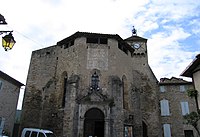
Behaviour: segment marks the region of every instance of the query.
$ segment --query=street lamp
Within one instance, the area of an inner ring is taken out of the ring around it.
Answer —
[[[4,24],[4,25],[8,23],[6,22],[4,16],[0,14],[0,24]]]
[[[13,31],[0,31],[0,35],[4,33],[8,33],[9,32],[9,34],[4,36],[3,38],[2,36],[2,45],[5,50],[6,51],[12,49],[14,45],[16,42],[14,39],[14,36],[13,38],[12,33]],[[6,22],[4,16],[0,14],[0,25],[4,25],[8,23]]]
[[[5,50],[5,51],[10,50],[11,50],[16,42],[14,39],[14,36],[13,38],[11,31],[9,34],[4,36],[3,38],[2,36],[2,45]]]

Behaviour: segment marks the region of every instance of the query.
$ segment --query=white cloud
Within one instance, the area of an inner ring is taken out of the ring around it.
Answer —
[[[200,25],[199,21],[200,23],[200,18],[197,18],[195,19],[191,21],[189,21],[191,22],[187,25],[192,26],[192,32],[199,37],[200,33]]]
[[[181,46],[182,46],[179,42],[183,40],[189,38],[190,34],[184,31],[183,28],[169,27],[167,27],[168,33],[163,33],[153,34],[151,40],[150,38],[148,43],[149,55],[149,61],[153,69],[155,74],[158,78],[165,77],[171,77],[173,76],[178,77],[182,73],[185,68],[191,61],[194,56],[195,53],[196,55],[199,51],[198,52],[194,53],[188,51],[184,51]]]
[[[58,41],[72,34],[77,31],[85,31],[90,32],[118,34],[124,38],[129,37],[131,34],[132,25],[135,25],[138,30],[138,35],[144,36],[148,31],[151,32],[149,43],[150,51],[149,50],[150,61],[153,57],[157,57],[155,55],[151,56],[152,52],[151,48],[158,50],[167,57],[170,56],[171,60],[176,59],[169,54],[176,53],[170,51],[181,51],[179,41],[188,38],[191,34],[185,31],[181,26],[182,21],[190,17],[197,16],[199,13],[195,10],[200,4],[194,0],[177,1],[159,0],[155,0],[151,1],[147,0],[142,1],[140,0],[97,0],[61,0],[57,1],[53,0],[49,1],[45,0],[37,0],[31,1],[21,0],[17,1],[11,0],[6,0],[0,7],[4,13],[1,13],[5,16],[10,27],[13,28],[17,43],[12,52],[21,52],[26,50],[26,54],[20,54],[15,53],[18,57],[12,60],[20,60],[26,57],[26,61],[30,59],[30,55],[31,51],[47,46],[54,45]],[[200,31],[194,26],[191,33],[198,34]],[[190,25],[196,24],[198,25],[197,21],[194,20]],[[9,9],[2,5],[10,5]],[[4,61],[5,66],[8,66],[5,62],[9,61]],[[176,22],[178,24],[170,24]],[[20,36],[21,34],[26,37]],[[13,65],[11,68],[17,65]]]
[[[6,19],[8,23],[8,27],[2,26],[4,28],[14,30],[13,34],[17,42],[13,49],[7,52],[0,50],[1,59],[0,60],[0,69],[22,82],[25,83],[32,51],[38,49],[56,44],[56,42],[61,40],[78,31],[94,32],[99,33],[118,34],[123,38],[131,37],[131,31],[133,24],[136,28],[139,36],[143,36],[149,39],[148,42],[148,48],[149,62],[157,78],[164,77],[178,76],[193,59],[195,55],[199,53],[200,49],[195,52],[187,51],[183,46],[187,39],[192,37],[196,44],[200,43],[199,36],[200,30],[199,21],[200,11],[199,12],[200,2],[193,0],[129,0],[49,0],[36,0],[32,1],[22,0],[3,0],[0,5],[1,13]]]

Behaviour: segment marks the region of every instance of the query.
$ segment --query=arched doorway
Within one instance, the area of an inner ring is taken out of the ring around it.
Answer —
[[[100,110],[96,108],[93,108],[91,109],[86,112],[84,118],[85,116],[84,125],[84,137],[90,137],[88,136],[97,137],[104,137],[104,113]]]

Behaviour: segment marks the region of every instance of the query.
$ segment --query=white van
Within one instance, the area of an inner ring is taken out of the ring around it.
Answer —
[[[24,128],[22,132],[21,137],[56,137],[53,133],[52,131],[48,130],[41,129],[31,128]]]

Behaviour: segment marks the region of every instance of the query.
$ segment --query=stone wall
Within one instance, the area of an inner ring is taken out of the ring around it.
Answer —
[[[5,118],[4,129],[4,130],[8,136],[12,136],[13,129],[15,120],[15,116],[17,108],[18,99],[20,90],[20,87],[13,84],[12,83],[12,82],[5,80],[4,79],[0,77],[0,81],[2,82],[2,86],[0,90],[0,117],[1,117]]]

